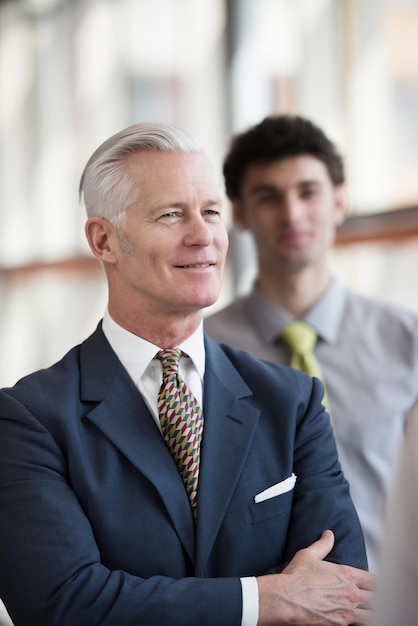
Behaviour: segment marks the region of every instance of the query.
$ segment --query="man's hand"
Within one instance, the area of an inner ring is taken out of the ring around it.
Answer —
[[[319,540],[304,549],[297,552],[292,560],[281,574],[266,575],[257,578],[259,593],[259,617],[258,626],[279,626],[283,625],[304,626],[367,626],[371,620],[371,611],[376,583],[375,575],[353,567],[331,563],[324,560],[334,546],[334,534],[326,529]]]

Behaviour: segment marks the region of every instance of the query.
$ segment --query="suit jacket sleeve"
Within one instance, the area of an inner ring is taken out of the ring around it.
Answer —
[[[329,416],[322,405],[323,387],[321,382],[293,369],[254,359],[229,347],[223,346],[228,356],[252,391],[246,398],[247,406],[257,407],[259,411],[258,422],[236,492],[247,487],[252,529],[248,536],[256,536],[254,547],[247,538],[248,559],[253,559],[254,568],[264,562],[267,571],[281,571],[297,552],[317,540],[325,529],[331,529],[335,536],[335,545],[327,560],[367,570],[367,561],[363,536],[357,513],[350,496],[348,483],[341,469]],[[253,496],[292,475],[298,477],[293,490],[256,504]],[[234,507],[235,497],[230,504],[230,510]]]
[[[0,392],[0,592],[16,626],[166,626],[175,624],[187,626],[221,624],[239,626],[241,618],[241,586],[238,578],[204,579],[187,576],[177,580],[167,576],[155,576],[145,579],[116,568],[112,570],[105,566],[86,510],[81,505],[69,481],[65,444],[57,441],[31,413],[9,395]],[[123,529],[115,528],[115,543]]]

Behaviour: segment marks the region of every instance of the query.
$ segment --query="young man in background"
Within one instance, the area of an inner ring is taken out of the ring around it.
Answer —
[[[418,315],[349,291],[332,276],[329,259],[337,227],[343,222],[346,211],[345,178],[342,158],[322,130],[305,118],[282,115],[270,117],[234,138],[224,162],[226,193],[231,201],[236,225],[252,234],[257,251],[258,272],[252,291],[204,321],[206,332],[215,339],[273,362],[298,366],[322,378],[326,388],[326,405],[331,415],[341,463],[350,484],[351,494],[363,527],[370,569],[377,571],[386,501],[409,413],[418,398]]]

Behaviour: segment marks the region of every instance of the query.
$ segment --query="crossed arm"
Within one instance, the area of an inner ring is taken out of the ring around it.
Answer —
[[[299,551],[281,574],[273,574],[257,578],[259,593],[259,617],[258,626],[283,626],[291,624],[297,626],[365,626],[371,623],[372,610],[376,578],[374,574],[348,566],[328,562],[324,560],[333,547],[334,541],[333,533],[327,529],[318,541],[307,548]]]

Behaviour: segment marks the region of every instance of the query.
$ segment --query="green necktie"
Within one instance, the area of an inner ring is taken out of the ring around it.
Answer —
[[[295,320],[285,327],[280,336],[283,342],[287,345],[291,352],[290,366],[320,379],[325,386],[325,382],[320,364],[314,352],[318,337],[316,331],[304,321]],[[330,414],[328,397],[325,388],[324,397],[324,403]]]

